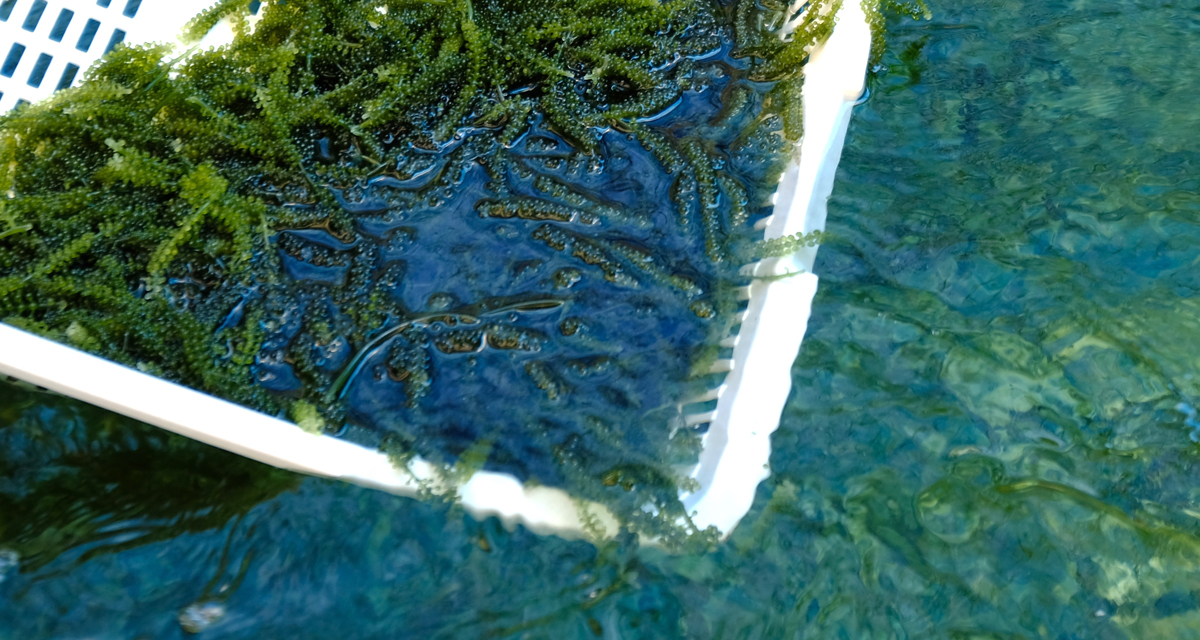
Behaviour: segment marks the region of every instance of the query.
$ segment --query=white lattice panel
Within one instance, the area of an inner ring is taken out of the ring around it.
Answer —
[[[189,19],[213,0],[0,0],[0,113],[6,112],[22,101],[37,102],[57,90],[80,82],[87,68],[118,43],[173,42]]]

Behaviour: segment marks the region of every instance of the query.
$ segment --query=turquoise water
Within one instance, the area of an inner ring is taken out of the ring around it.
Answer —
[[[0,639],[182,637],[181,611],[206,638],[1074,638],[1200,638],[1200,474],[1196,472],[1200,379],[1200,118],[1194,91],[1200,79],[1200,2],[966,0],[932,5],[933,21],[890,24],[891,52],[871,82],[872,97],[856,111],[829,211],[831,234],[815,267],[823,280],[801,356],[793,369],[795,390],[773,442],[772,476],[733,538],[710,554],[672,556],[622,540],[600,549],[472,520],[450,505],[422,503],[267,469],[72,402],[9,385],[0,390],[0,550],[0,608]]]

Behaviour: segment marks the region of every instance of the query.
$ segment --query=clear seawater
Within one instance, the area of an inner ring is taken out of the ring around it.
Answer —
[[[794,393],[773,441],[772,476],[732,538],[710,554],[670,555],[621,540],[601,548],[476,521],[450,505],[424,503],[269,469],[68,400],[7,384],[0,393],[0,640],[184,637],[181,612],[202,638],[813,638],[1082,639],[1200,638],[1200,378],[1200,54],[1200,2],[963,0],[931,3],[933,21],[889,23],[890,52],[871,81],[872,95],[855,113],[830,207],[829,232],[816,267],[822,282],[802,352],[793,369]]]

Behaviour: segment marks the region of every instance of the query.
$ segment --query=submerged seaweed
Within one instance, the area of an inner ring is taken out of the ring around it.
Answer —
[[[222,2],[192,22],[191,34],[203,34],[217,19],[232,17],[238,34],[233,45],[174,58],[165,46],[119,47],[88,74],[86,83],[0,119],[0,287],[0,316],[5,322],[269,413],[285,413],[301,426],[402,452],[416,452],[445,464],[486,442],[489,466],[606,502],[635,528],[658,529],[645,504],[673,521],[680,516],[673,467],[695,460],[700,433],[681,427],[681,403],[710,381],[689,374],[733,328],[738,267],[753,256],[788,251],[811,239],[756,243],[751,222],[766,212],[775,179],[801,129],[799,70],[810,46],[829,34],[839,0],[811,2],[787,42],[775,35],[789,12],[747,1],[728,7],[697,0],[471,1],[291,0],[268,4],[253,28],[243,2]]]
[[[889,26],[890,51],[868,101],[854,116],[830,207],[830,232],[815,265],[821,281],[801,356],[791,371],[796,387],[773,439],[772,477],[760,486],[754,507],[730,539],[712,553],[665,554],[654,548],[574,543],[463,516],[451,505],[410,501],[315,478],[249,511],[236,532],[229,578],[242,557],[257,552],[223,623],[206,632],[224,638],[631,638],[1130,639],[1195,637],[1200,625],[1200,455],[1192,412],[1200,403],[1200,274],[1195,265],[1200,238],[1200,115],[1193,106],[1200,56],[1180,56],[1200,34],[1193,3],[958,0],[936,7],[933,25],[901,20]],[[82,548],[37,571],[10,564],[32,552],[22,539],[0,538],[0,571],[11,565],[0,590],[0,619],[14,638],[170,637],[177,613],[218,573],[230,526],[72,564]],[[43,462],[12,464],[21,451],[10,438],[0,446],[0,482],[34,493],[45,511],[66,514],[71,498],[108,494],[113,477],[138,472],[124,456],[102,454],[86,459],[86,468],[113,466],[78,494],[62,492]],[[47,400],[22,429],[50,443],[70,424]],[[122,491],[112,505],[172,499],[177,489],[169,483],[152,493]],[[178,489],[219,479],[236,459],[221,460]],[[0,385],[0,438],[6,406],[23,398]],[[226,489],[210,493],[211,503],[240,501]],[[19,517],[0,504],[0,528]],[[133,425],[106,431],[126,439]]]

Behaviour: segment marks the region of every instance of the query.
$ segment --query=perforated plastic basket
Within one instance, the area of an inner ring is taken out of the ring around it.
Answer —
[[[55,91],[78,83],[89,66],[120,42],[172,41],[188,19],[211,3],[206,0],[0,0],[0,112],[7,111],[22,102],[35,102],[45,98]]]
[[[336,478],[406,496],[438,480],[433,466],[417,457],[404,469],[395,468],[385,454],[325,435],[311,435],[291,424],[0,324],[0,372],[263,462],[300,472]],[[713,525],[726,536],[749,510],[759,483],[769,475],[770,435],[775,431],[791,387],[790,370],[803,338],[818,280],[811,272],[817,249],[809,248],[788,257],[771,259],[746,267],[755,280],[743,293],[748,305],[740,318],[740,329],[722,345],[733,349],[733,358],[717,363],[727,378],[704,399],[717,402],[713,412],[688,417],[688,424],[709,424],[699,462],[687,472],[700,488],[679,497],[700,528]],[[205,0],[0,0],[0,51],[9,51],[0,71],[0,109],[9,110],[23,100],[33,102],[80,80],[83,70],[119,42],[172,41],[191,17],[211,3]],[[859,2],[845,2],[832,36],[811,57],[804,71],[804,138],[777,191],[773,214],[760,224],[767,239],[823,229],[826,208],[851,111],[863,88],[871,35]],[[525,487],[511,475],[480,470],[457,486],[441,488],[456,493],[464,507],[476,516],[498,515],[507,523],[521,522],[535,531],[571,536],[582,534],[585,521],[597,522],[613,535],[617,523],[602,505],[583,503],[557,488]],[[201,44],[206,47],[228,41],[233,32],[221,24]]]

